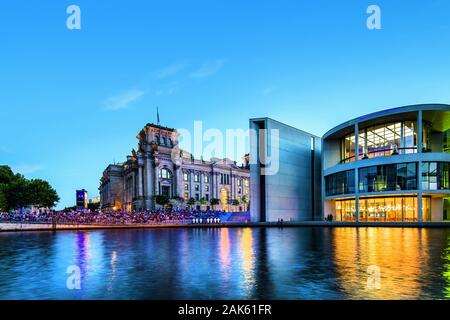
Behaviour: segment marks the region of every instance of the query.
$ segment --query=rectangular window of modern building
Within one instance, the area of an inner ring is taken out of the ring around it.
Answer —
[[[195,173],[197,174],[194,174],[194,182],[199,182],[199,174]]]
[[[350,194],[355,193],[355,181],[354,170],[350,170],[341,172],[327,176],[325,177],[326,183],[326,196],[332,196],[337,195]]]
[[[359,180],[358,184],[360,192],[378,192],[389,191],[412,190],[417,189],[417,163],[399,163],[401,164],[384,165],[361,168],[359,170]]]
[[[450,163],[444,162],[422,162],[422,190],[446,190],[450,189]]]

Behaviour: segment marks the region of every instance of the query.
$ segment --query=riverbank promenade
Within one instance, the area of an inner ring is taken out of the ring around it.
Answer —
[[[154,228],[250,228],[275,228],[308,227],[337,228],[358,228],[379,227],[402,228],[450,228],[450,222],[434,222],[422,223],[418,222],[408,223],[397,222],[377,223],[334,222],[318,221],[290,222],[262,222],[209,222],[195,223],[191,221],[179,221],[175,222],[145,223],[121,224],[106,224],[86,223],[82,224],[78,223],[59,223],[55,224],[42,222],[0,222],[0,232],[35,231],[53,231],[76,230],[114,229],[131,229]]]

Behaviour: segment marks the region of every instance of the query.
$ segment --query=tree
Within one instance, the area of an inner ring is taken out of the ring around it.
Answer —
[[[31,205],[36,205],[42,207],[52,207],[59,201],[59,197],[56,192],[47,181],[39,179],[28,180],[22,175],[18,173],[14,174],[9,166],[0,166],[0,207],[7,210],[9,209],[22,208]]]
[[[10,184],[14,178],[14,174],[10,167],[5,165],[1,165],[3,166],[0,166],[0,184]]]
[[[194,205],[195,205],[196,200],[194,199],[196,198],[191,197],[191,199],[190,197],[187,203],[187,204],[191,206]]]
[[[5,210],[6,210],[8,205],[7,204],[7,200],[6,196],[2,190],[0,188],[0,211]]]
[[[219,199],[215,198],[212,198],[211,200],[211,204],[213,207],[214,210],[214,206],[219,204],[220,203]]]
[[[54,189],[50,185],[48,182],[40,179],[33,179],[28,182],[27,188],[28,198],[29,204],[35,205],[39,207],[46,207],[50,208],[55,206],[55,204],[59,201],[59,197]]]
[[[100,207],[100,202],[90,202],[92,203],[88,203],[88,209],[92,211],[97,211]]]
[[[200,200],[200,205],[206,205],[207,202],[205,198],[203,196]]]
[[[13,179],[7,186],[6,196],[8,209],[17,208],[22,208],[31,204],[31,196],[28,191],[28,182],[23,176],[19,174],[15,174]]]
[[[165,206],[169,204],[169,200],[166,196],[162,195],[158,195],[156,196],[155,197],[155,201],[158,205]]]
[[[240,204],[239,200],[235,199],[232,200],[232,205],[235,206],[241,205]]]

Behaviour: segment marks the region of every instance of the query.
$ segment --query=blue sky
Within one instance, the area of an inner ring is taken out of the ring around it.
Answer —
[[[420,103],[450,103],[450,18],[450,2],[445,0],[413,1],[370,1],[358,0],[336,1],[313,0],[308,1],[220,0],[146,1],[17,0],[0,3],[0,161],[32,178],[39,177],[49,180],[61,197],[60,207],[74,205],[76,188],[87,188],[91,197],[98,194],[99,178],[107,164],[124,159],[137,142],[135,136],[146,123],[156,121],[155,108],[159,106],[162,125],[192,129],[194,120],[202,120],[204,128],[247,128],[250,117],[269,116],[317,135],[350,118],[391,107]],[[366,29],[366,9],[371,4],[380,5],[382,15],[382,30]],[[76,3],[81,9],[81,30],[66,29],[66,7]]]

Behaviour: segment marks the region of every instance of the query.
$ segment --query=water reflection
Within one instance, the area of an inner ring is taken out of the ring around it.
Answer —
[[[450,299],[450,230],[445,229],[383,228],[258,228],[199,229],[122,230],[105,230],[78,232],[0,233],[0,299],[420,299]],[[72,264],[81,268],[81,290],[70,290],[66,288],[67,268]],[[379,290],[367,286],[369,275],[366,270],[370,266],[379,266],[381,273]]]

